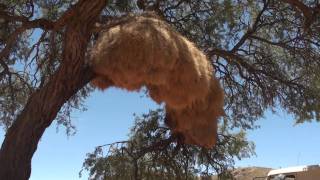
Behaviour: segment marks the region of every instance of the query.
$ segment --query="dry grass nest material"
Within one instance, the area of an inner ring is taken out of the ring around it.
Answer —
[[[214,77],[213,68],[205,55],[191,42],[171,28],[167,23],[152,15],[137,15],[129,17],[125,23],[117,25],[101,33],[99,38],[92,51],[92,66],[97,76],[92,82],[93,85],[101,89],[105,89],[112,85],[121,88],[133,91],[146,87],[151,98],[158,103],[164,102],[167,115],[167,124],[174,133],[181,134],[185,143],[198,145],[206,147],[211,147],[216,143],[217,123],[217,118],[223,114],[223,91],[220,86],[218,80]]]

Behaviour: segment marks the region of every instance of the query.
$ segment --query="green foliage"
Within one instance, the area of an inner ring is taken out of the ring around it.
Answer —
[[[129,140],[105,145],[97,147],[93,153],[89,153],[83,165],[83,170],[88,170],[90,175],[89,179],[196,179],[197,176],[209,176],[213,174],[219,174],[223,176],[231,175],[227,171],[232,169],[234,162],[234,158],[240,159],[249,157],[254,154],[254,145],[246,140],[244,132],[235,133],[231,133],[224,129],[220,129],[218,142],[215,148],[211,149],[200,148],[195,146],[182,144],[179,141],[179,137],[170,134],[169,130],[164,124],[164,112],[161,110],[156,110],[135,118],[135,123],[129,136]]]

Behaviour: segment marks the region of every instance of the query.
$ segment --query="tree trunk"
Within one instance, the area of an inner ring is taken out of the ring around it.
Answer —
[[[73,14],[70,14],[69,21],[66,26],[64,41],[64,47],[63,58],[60,67],[45,86],[31,95],[24,109],[15,121],[8,131],[6,135],[0,151],[0,179],[7,180],[25,180],[29,179],[31,171],[31,163],[32,157],[37,148],[37,145],[46,128],[50,125],[65,102],[84,86],[93,78],[93,74],[85,62],[85,54],[91,34],[91,30],[96,19],[106,5],[106,0],[80,0],[76,5],[72,7]]]

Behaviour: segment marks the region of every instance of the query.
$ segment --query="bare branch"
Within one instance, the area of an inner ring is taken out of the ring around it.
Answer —
[[[297,87],[302,89],[305,87],[293,81],[295,80],[289,80],[283,79],[277,75],[273,74],[262,69],[258,69],[254,67],[239,55],[235,54],[232,52],[219,49],[214,49],[209,52],[210,55],[217,55],[222,57],[229,61],[232,64],[238,63],[240,65],[246,69],[246,70],[254,75],[255,74],[262,74],[277,81],[290,87]]]
[[[5,44],[6,44],[5,48],[0,52],[0,61],[2,61],[7,58],[8,58],[9,55],[11,50],[16,42],[19,36],[24,32],[29,29],[38,28],[49,29],[53,29],[53,23],[52,23],[49,21],[42,19],[36,19],[38,20],[28,21],[22,24],[22,26],[16,29],[9,37]]]
[[[249,37],[250,36],[256,32],[259,26],[258,25],[261,20],[261,18],[263,14],[267,9],[268,5],[268,2],[264,2],[264,5],[262,9],[259,13],[255,19],[255,21],[252,26],[251,28],[250,26],[246,33],[242,36],[238,43],[232,48],[231,52],[234,52],[238,50],[245,42]]]

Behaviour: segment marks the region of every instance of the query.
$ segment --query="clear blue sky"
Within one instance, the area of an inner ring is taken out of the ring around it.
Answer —
[[[85,157],[86,153],[93,151],[95,146],[103,144],[126,139],[129,129],[133,123],[133,113],[140,114],[154,108],[159,107],[141,93],[131,93],[121,90],[113,88],[103,92],[95,92],[87,99],[86,104],[88,111],[81,113],[74,113],[73,118],[78,131],[74,136],[67,137],[63,128],[60,128],[59,132],[56,131],[56,124],[54,123],[46,131],[41,140],[32,162],[32,171],[31,180],[75,180],[79,179],[78,175]],[[320,123],[305,123],[301,125],[294,126],[294,122],[292,117],[284,113],[279,113],[277,115],[267,112],[265,118],[258,121],[262,128],[248,132],[248,138],[256,143],[256,149],[257,157],[237,161],[236,166],[261,166],[274,168],[307,164],[320,164],[320,146],[319,142],[320,134]],[[0,142],[3,141],[4,132],[0,130]],[[87,179],[86,175],[80,179]]]

